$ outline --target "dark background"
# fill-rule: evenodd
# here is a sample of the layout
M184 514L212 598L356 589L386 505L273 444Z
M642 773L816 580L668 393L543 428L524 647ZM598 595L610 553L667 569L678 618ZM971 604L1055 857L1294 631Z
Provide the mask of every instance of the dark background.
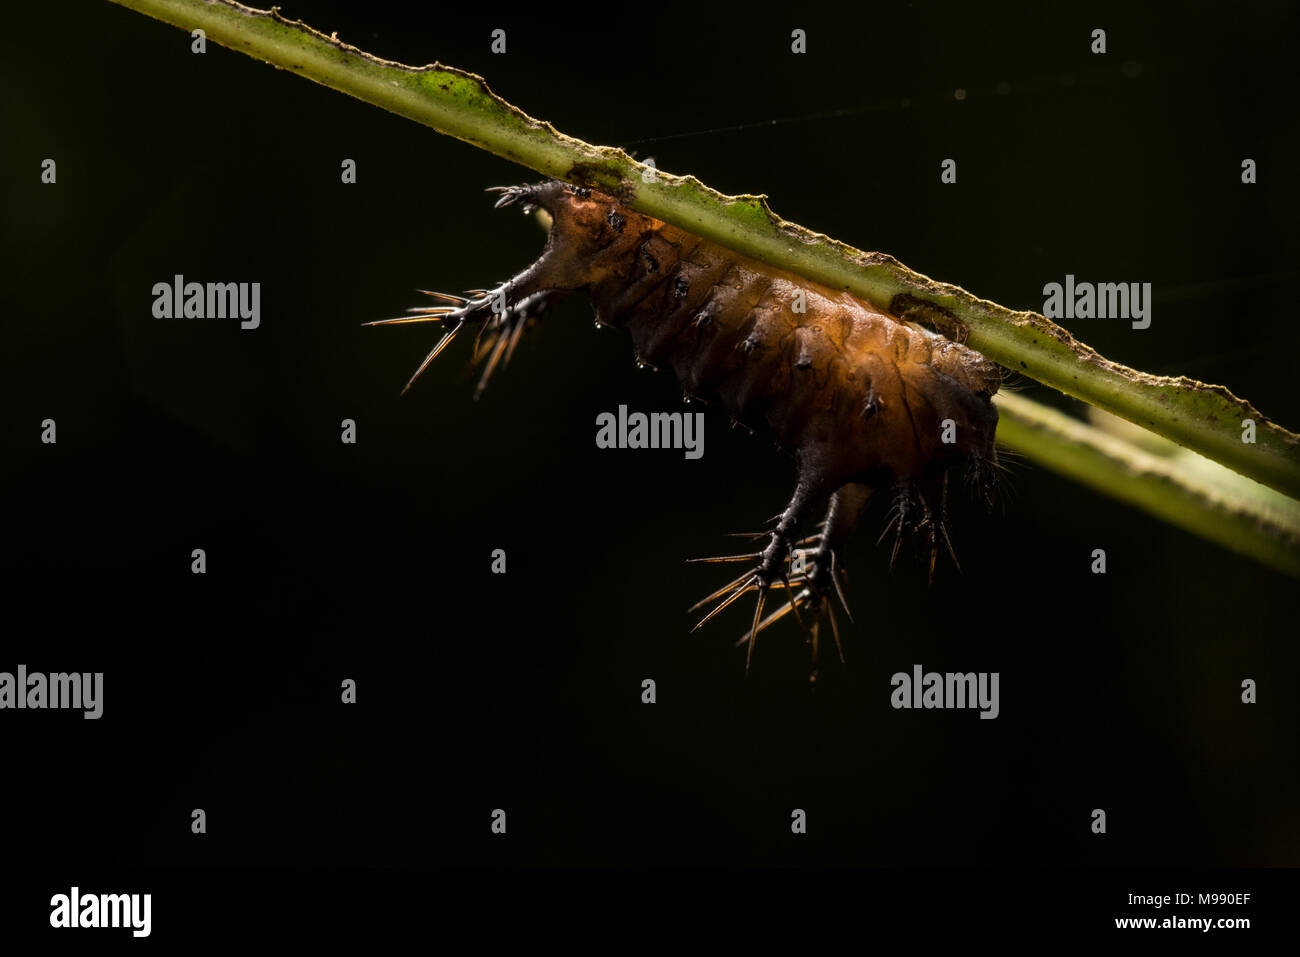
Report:
M104 2L15 8L3 43L3 255L6 628L0 670L105 671L105 717L26 711L0 715L8 851L123 864L1029 864L1294 865L1300 861L1294 581L1023 462L992 514L960 507L955 540L963 571L942 560L933 589L912 557L890 573L877 510L849 552L848 670L829 656L814 690L794 623L764 634L748 681L735 640L748 622L748 605L691 636L686 607L730 576L682 559L726 551L788 500L792 463L710 411L704 458L594 448L598 412L680 408L671 374L637 372L626 336L592 330L590 306L575 298L549 315L477 404L461 341L403 398L398 392L437 335L430 327L361 328L420 302L416 287L453 291L500 282L538 254L541 232L482 193L538 174L213 44L196 57L184 32ZM282 10L384 57L415 64L436 60L481 73L506 100L588 142L621 145L726 192L765 192L781 215L1012 307L1040 308L1046 281L1152 281L1153 326L1083 319L1072 330L1107 356L1140 368L1223 383L1287 426L1300 424L1294 372L1296 239L1295 10L1266 4L1194 5L1174 17L1088 4L1069 11L965 4L765 14L625 5L626 20L588 16L303 1ZM1001 672L1001 716L891 710L889 676L918 662L928 669ZM152 286L177 272L192 280L262 282L262 326L152 319ZM808 30L809 54L790 55L791 28ZM509 811L508 837L488 833L495 807ZM809 811L809 834L790 835L793 807ZM1259 704L1239 703L1242 678L1259 681ZM939 184L943 158L958 159L958 185ZM358 445L338 442L343 417L359 422ZM40 185L42 158L58 160L58 185ZM1094 547L1108 550L1109 574L1088 573ZM358 161L358 185L339 184L342 158ZM1108 810L1109 834L1090 834L1092 808ZM1092 28L1107 29L1108 54L1089 54ZM58 420L58 445L39 444L44 417ZM343 678L359 682L358 705L338 702ZM490 551L507 549L508 574L490 575ZM659 703L640 704L642 678L657 679ZM1241 185L1240 161L1258 161L1259 184ZM208 811L209 834L189 833L194 807ZM189 574L194 547L207 549L208 574ZM495 27L507 29L508 54L488 53ZM1027 380L1027 396L1077 406Z

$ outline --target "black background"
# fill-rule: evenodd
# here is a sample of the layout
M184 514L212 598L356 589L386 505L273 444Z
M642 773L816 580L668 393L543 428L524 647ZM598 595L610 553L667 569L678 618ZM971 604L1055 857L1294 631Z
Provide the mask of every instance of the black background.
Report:
M792 463L710 411L704 456L595 449L598 412L680 408L672 376L638 371L622 333L592 331L590 306L575 298L550 314L476 404L465 342L447 352L405 398L397 394L437 334L428 327L361 328L419 302L417 287L454 291L504 280L538 254L541 232L481 192L538 174L213 44L196 57L185 33L105 2L10 10L3 73L5 569L7 619L0 670L104 671L105 717L26 711L0 715L8 853L98 865L382 864L1293 865L1300 861L1294 581L1022 461L993 513L958 509L959 571L942 561L934 588L911 557L890 572L876 511L849 552L848 670L829 658L814 689L794 623L763 635L746 681L739 610L691 636L684 608L730 576L682 559L724 551L787 502ZM780 14L626 5L621 17L298 1L282 11L384 57L415 64L436 60L481 73L504 98L585 141L622 146L726 192L766 192L778 214L1015 308L1041 308L1043 283L1065 278L1154 283L1153 326L1079 319L1072 330L1107 356L1144 369L1223 383L1285 426L1300 423L1295 377L1295 11L1263 4L1197 5L1172 15L1099 7L923 5ZM918 662L928 669L1001 672L1001 716L891 710L889 676ZM191 280L262 282L262 326L152 319L152 285L178 273ZM1026 379L1023 394L1074 409L1077 404ZM490 811L508 810L508 836L489 834ZM958 159L958 185L940 185L939 163ZM791 28L808 30L808 54L789 53ZM1242 678L1259 681L1259 704L1240 704ZM359 444L339 443L341 419L358 421ZM42 158L58 160L58 185L40 184ZM38 442L43 418L58 420L58 445ZM1109 53L1089 53L1092 28L1107 29ZM794 807L809 812L808 835L789 833ZM1107 549L1109 574L1088 573L1095 547ZM490 575L490 551L507 550L508 574ZM358 184L340 184L342 158L358 161ZM1258 185L1239 182L1245 156L1259 163ZM358 704L339 703L342 679L358 681ZM508 54L488 53L495 27L507 29ZM639 703L644 677L658 681L658 704ZM207 549L208 574L189 573L195 547ZM1105 837L1088 828L1095 807L1109 813ZM195 807L207 810L208 834L190 834Z

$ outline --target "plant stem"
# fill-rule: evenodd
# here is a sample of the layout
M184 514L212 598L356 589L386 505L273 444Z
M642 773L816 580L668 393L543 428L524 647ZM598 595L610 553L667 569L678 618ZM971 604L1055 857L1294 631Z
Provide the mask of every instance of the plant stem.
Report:
M1009 392L996 396L999 413L998 441L1059 473L1176 525L1300 579L1300 503L1192 454L1171 446L1172 455L1164 456L1149 452L1126 440L1052 409Z

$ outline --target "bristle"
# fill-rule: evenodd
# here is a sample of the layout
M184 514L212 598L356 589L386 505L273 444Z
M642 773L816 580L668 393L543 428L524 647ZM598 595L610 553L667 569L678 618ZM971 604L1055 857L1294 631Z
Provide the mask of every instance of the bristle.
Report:
M407 392L422 373L451 341L464 325L465 320L463 319L454 328L447 332L443 336L412 376L402 391L403 395Z
M488 193L497 193L501 194L495 202L494 207L498 209L511 205L519 199L523 191L521 187L516 186L504 186L490 187L484 190Z
M771 613L757 625L757 633L761 632L793 611L798 615L798 601L796 596L779 609ZM750 640L750 633L746 632L734 643L738 647Z
M837 620L832 606L827 602L826 608L836 647L838 656L842 666L847 666L847 662L842 643Z
M755 609L746 655L745 674L749 677L754 650L767 592L767 586L760 584L758 598Z
M687 609L687 613L693 613L705 605L721 597L732 589L741 585L744 581L752 576L752 572L747 571L732 581L718 589L713 593L697 602Z
M692 632L697 630L747 592L755 588L761 587L757 575L748 575L744 585L735 589L729 596L710 612L693 628Z
M475 400L479 399L486 387L503 354L508 341L505 333L498 333L495 344L473 396Z
M531 320L531 317L520 317L515 320L514 329L510 336L510 339L504 359L504 365L509 366L512 357L524 330Z
M838 569L834 557L832 557L832 563L830 571L831 578L840 603L849 619L850 623L855 623L852 613L847 603L844 590L841 583Z
M686 563L714 563L746 561L762 557L763 552L757 552L744 554L687 559Z
M446 321L447 314L431 314L425 315L396 317L388 319L371 321L361 324L364 326L377 326L418 323L427 322L436 322Z

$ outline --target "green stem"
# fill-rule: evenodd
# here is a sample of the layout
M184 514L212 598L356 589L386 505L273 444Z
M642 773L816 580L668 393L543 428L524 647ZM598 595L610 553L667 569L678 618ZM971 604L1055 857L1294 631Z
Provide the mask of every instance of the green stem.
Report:
M1014 394L998 394L999 414L998 440L1051 469L1167 521L1294 576L1300 578L1300 503L1233 473L1201 457L1170 446L1170 455L1154 454L1122 438Z

